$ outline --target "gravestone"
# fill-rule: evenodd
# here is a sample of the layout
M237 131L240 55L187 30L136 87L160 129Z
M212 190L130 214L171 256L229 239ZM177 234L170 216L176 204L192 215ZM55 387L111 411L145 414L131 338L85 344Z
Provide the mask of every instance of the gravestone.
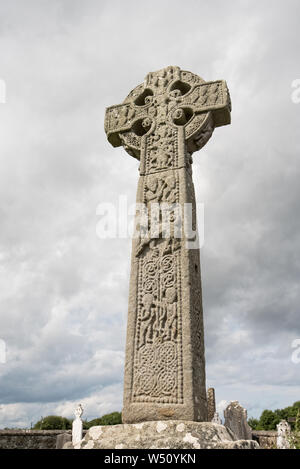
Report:
M214 388L209 388L207 391L207 400L208 418L208 422L211 422L213 419L215 415L216 411L215 392Z
M213 419L212 418L211 423L218 424L218 425L222 425L222 421L219 415L219 413L215 412Z
M282 420L277 426L277 449L290 449L291 445L289 440L291 435L291 428L287 421L286 420Z
M72 435L69 433L65 432L58 435L57 434L56 443L56 449L63 449L65 445L69 444L71 448L72 447L73 449L72 440Z
M224 415L225 421L224 425L231 430L238 439L245 440L252 440L252 430L247 421L247 411L240 405L238 401L232 401L227 407L224 411Z
M132 90L122 104L110 107L106 110L105 129L109 141L114 147L123 146L126 151L140 162L137 195L138 206L143 206L149 216L147 223L142 226L140 212L136 216L137 235L133 239L124 384L124 404L122 415L124 423L165 420L207 421L207 407L205 377L204 340L199 246L194 241L190 250L190 242L195 240L196 224L196 207L192 173L192 154L203 147L211 137L215 128L230 123L231 106L229 93L225 81L206 82L196 74L171 66L147 75L144 82ZM184 205L189 203L192 229L185 233L186 218L178 216L178 206L184 211ZM162 213L157 211L157 206L168 205L170 229L165 235L162 220ZM178 237L178 225L182 230L182 235Z

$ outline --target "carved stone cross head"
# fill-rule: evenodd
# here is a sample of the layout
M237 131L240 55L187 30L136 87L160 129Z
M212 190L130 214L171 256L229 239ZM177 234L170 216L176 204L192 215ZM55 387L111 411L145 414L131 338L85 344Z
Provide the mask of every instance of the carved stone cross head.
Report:
M105 129L109 142L115 147L122 145L128 153L141 161L141 173L149 171L142 160L147 146L152 148L152 161L159 160L156 164L156 169L163 169L166 162L175 153L172 145L176 140L179 145L183 143L189 155L203 147L211 136L215 127L230 124L231 101L228 89L225 81L206 82L197 75L174 66L170 66L156 72L149 73L146 77L144 83L132 90L122 104L109 107L106 111L105 124Z

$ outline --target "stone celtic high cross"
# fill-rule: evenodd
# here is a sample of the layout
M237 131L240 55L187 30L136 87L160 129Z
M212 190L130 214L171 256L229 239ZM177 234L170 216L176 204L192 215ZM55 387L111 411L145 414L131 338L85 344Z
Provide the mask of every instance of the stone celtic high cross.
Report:
M188 249L184 232L182 238L175 237L174 230L170 230L168 237L138 237L133 239L125 370L123 423L131 423L153 420L174 420L207 421L203 319L199 248ZM123 103L106 109L105 130L109 141L114 147L123 146L128 153L140 161L137 202L145 204L151 213L152 203L184 205L188 203L192 205L192 227L196 230L196 208L192 172L192 154L205 145L216 127L229 124L231 108L230 97L225 81L206 82L197 75L174 66L170 66L157 72L149 73L143 83L131 91Z

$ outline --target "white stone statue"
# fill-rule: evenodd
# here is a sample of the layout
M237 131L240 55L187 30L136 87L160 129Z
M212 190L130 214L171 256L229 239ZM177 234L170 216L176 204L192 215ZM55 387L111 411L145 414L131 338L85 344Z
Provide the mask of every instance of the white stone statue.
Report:
M74 412L75 416L75 420L73 421L72 428L72 442L74 449L78 443L82 440L83 436L83 423L81 417L83 413L83 408L81 404L79 404L75 410Z
M219 415L219 413L215 412L214 416L211 422L212 423L220 425L222 425L222 421Z
M287 421L283 420L277 425L277 449L290 449L291 446L289 441L291 428Z

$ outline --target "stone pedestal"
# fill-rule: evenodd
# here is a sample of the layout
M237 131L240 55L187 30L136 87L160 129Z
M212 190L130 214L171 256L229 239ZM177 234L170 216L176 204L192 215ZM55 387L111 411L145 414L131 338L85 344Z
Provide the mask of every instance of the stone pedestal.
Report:
M90 428L85 437L74 449L193 449L259 449L258 443L254 441L236 440L233 434L223 426L205 422L202 423L176 420L178 421L166 421L144 422L137 424L126 424L111 426L98 426ZM71 448L70 444L66 444L65 448Z

